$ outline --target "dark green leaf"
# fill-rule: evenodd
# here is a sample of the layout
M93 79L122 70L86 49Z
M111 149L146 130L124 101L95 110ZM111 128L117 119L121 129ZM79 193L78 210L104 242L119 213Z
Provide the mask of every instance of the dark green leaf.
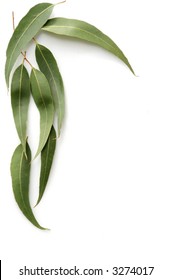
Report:
M41 3L31 8L29 12L22 19L15 30L9 42L6 55L7 55L5 70L5 72L7 87L9 84L9 77L14 64L20 53L27 45L38 32L45 23L49 17L53 9L54 5L53 5L49 3Z
M36 47L36 59L40 69L45 75L48 81L53 95L58 117L58 138L60 135L60 131L61 129L64 116L65 109L64 88L62 78L60 73L58 67L57 63L52 53L45 47L41 45L37 44Z
M30 87L29 76L27 71L23 64L18 67L14 73L12 80L11 89L11 101L14 119L19 138L20 138L23 149L25 153L26 151L26 137L27 117L28 110L30 95Z
M16 149L13 154L11 163L11 167L12 185L15 198L16 201L20 209L27 219L34 225L40 229L46 229L42 227L41 227L35 218L30 205L29 196L29 182L30 172L31 152L29 147L27 143L27 160L26 158L23 149L22 145L20 144Z
M37 152L35 158L42 151L46 143L53 123L54 115L54 106L51 92L49 84L44 74L38 70L33 68L31 74L30 78L32 94L40 114L40 133L39 144Z
M42 29L49 32L54 33L58 35L61 35L73 37L84 40L94 43L111 52L125 63L133 73L135 73L134 72L128 60L123 53L115 43L107 36L98 29L90 24L83 21L73 19L61 18L55 18L48 20L46 24L44 25Z
M55 150L56 146L56 133L54 128L53 125L49 136L45 146L41 153L41 169L39 187L39 197L36 205L40 202L44 193L48 180L52 164Z

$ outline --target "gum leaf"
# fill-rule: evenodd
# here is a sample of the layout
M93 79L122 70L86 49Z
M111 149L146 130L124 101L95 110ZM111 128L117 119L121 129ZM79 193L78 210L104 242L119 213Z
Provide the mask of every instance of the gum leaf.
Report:
M12 79L11 90L11 102L13 113L15 124L18 134L19 137L25 153L26 155L26 135L27 121L28 109L30 97L30 87L29 76L27 71L24 65L22 63L15 71Z
M8 45L6 54L7 58L6 59L5 74L7 86L9 86L9 77L12 69L21 51L24 50L27 45L32 39L40 30L43 25L45 24L51 13L53 9L54 5L53 5L49 3L41 3L31 8L29 11L22 19L19 23L14 32L10 40Z
M48 20L44 26L43 26L42 30L50 32L58 35L62 35L76 38L84 40L95 44L111 52L112 53L125 63L132 72L134 75L134 72L128 60L118 46L106 35L94 26L86 22L74 19L60 18L55 18Z
M36 59L40 69L44 74L46 77L49 83L53 96L55 107L57 112L58 120L58 138L60 135L60 133L64 117L65 111L65 105L64 90L63 81L56 61L53 55L50 51L50 50L43 46L39 44L36 44Z
M44 147L46 143L53 124L54 114L54 106L51 92L49 84L45 76L42 72L38 70L33 68L31 72L30 80L31 86L32 95L40 114L40 131L39 144L36 155L34 156L36 157L40 154Z
M52 166L53 160L54 155L56 146L56 133L54 128L53 125L49 136L45 146L41 153L41 169L39 185L39 197L36 205L38 205L42 198L47 184L50 172Z
M35 218L30 205L29 196L29 186L30 170L31 152L29 147L27 143L27 159L25 156L22 145L20 144L16 149L12 157L11 166L11 171L12 183L13 191L15 198L16 201L20 209L27 219L35 226L40 229L46 229L42 227L41 227Z

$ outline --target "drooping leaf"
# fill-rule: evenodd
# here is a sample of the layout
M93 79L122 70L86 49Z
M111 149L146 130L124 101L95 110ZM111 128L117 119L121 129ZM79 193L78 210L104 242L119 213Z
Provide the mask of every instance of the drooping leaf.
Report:
M52 164L55 150L56 146L56 133L54 128L52 125L52 128L45 146L41 153L41 169L39 185L39 195L38 200L36 206L40 202L44 193L48 180Z
M31 86L32 95L40 114L40 131L39 144L37 152L35 157L39 155L43 149L46 143L53 123L54 115L54 106L53 102L52 95L49 84L44 74L38 70L33 68L31 72L30 80Z
M45 23L49 17L53 9L54 5L53 5L49 3L41 3L31 8L29 12L22 19L19 23L14 32L9 42L6 54L7 56L6 60L5 73L7 86L9 86L9 77L14 64L20 53L27 45L38 32Z
M83 21L73 19L61 18L55 18L48 20L42 29L49 32L54 33L58 35L62 35L76 38L88 41L92 43L94 43L111 52L112 53L125 63L133 73L134 75L134 72L128 60L120 49L108 36L103 33L98 29L92 25Z
M15 124L24 152L26 153L26 138L27 116L30 97L30 87L29 76L24 64L21 64L15 71L12 79L11 90L11 101L13 113Z
M16 201L20 209L25 216L32 224L40 229L46 229L42 227L41 227L35 218L30 205L29 196L29 182L30 172L31 152L29 147L27 143L26 151L27 153L27 159L25 156L22 145L20 144L16 149L12 157L11 165L11 169L12 183L13 191L15 198Z
M64 90L63 81L56 61L53 55L50 51L50 50L43 46L39 44L36 44L36 59L40 69L45 75L49 83L53 96L57 112L58 120L58 137L60 136L60 132L62 125L63 120L65 111L65 105Z

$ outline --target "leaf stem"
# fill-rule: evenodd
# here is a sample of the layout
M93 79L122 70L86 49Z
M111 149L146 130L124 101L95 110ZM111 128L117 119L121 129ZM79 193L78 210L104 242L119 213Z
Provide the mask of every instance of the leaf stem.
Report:
M12 20L13 28L13 32L15 29L15 24L14 15L14 11L12 11Z
M37 46L38 44L38 43L36 39L35 38L34 36L33 39L32 39Z
M58 3L54 4L54 6L65 3L67 1L65 0L64 1L56 2Z
M25 61L29 64L32 69L33 67L29 60L27 59L26 54L25 55L22 51L21 53L23 56Z

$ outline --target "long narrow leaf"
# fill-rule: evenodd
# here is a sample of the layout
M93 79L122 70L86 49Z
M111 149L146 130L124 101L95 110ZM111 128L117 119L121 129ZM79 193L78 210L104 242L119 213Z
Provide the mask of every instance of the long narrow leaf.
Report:
M45 75L49 83L53 96L56 109L58 118L58 138L60 135L60 131L61 129L65 111L65 105L64 90L63 81L56 61L53 55L50 51L50 50L43 46L37 43L36 48L36 59L40 69Z
M46 143L53 123L54 115L54 106L51 92L49 84L44 74L38 70L33 68L31 74L30 79L32 95L40 114L40 133L39 144L37 152L35 157L39 155L43 149Z
M49 136L45 146L41 153L41 169L39 187L39 195L38 200L36 206L40 202L43 196L44 192L45 191L49 176L53 161L54 154L56 146L56 133L54 128L53 125Z
M119 48L108 36L103 33L98 29L92 25L83 21L73 19L61 18L55 18L48 20L42 29L49 32L54 33L58 35L62 35L76 38L88 41L92 43L94 43L111 52L125 63L133 73L135 73L134 72L128 60L123 53Z
M27 143L27 160L26 158L23 149L22 145L20 144L16 149L12 157L11 165L11 169L12 183L13 191L15 198L16 201L20 209L27 219L35 226L40 229L46 229L42 227L41 227L35 218L30 205L29 196L29 184L30 170L31 152L29 147Z
M26 137L27 117L28 109L30 97L30 87L29 76L27 71L23 64L16 69L12 79L11 90L11 101L13 113L15 124L24 152L26 153Z
M38 32L45 23L49 17L53 9L54 5L53 5L49 3L41 3L31 8L29 12L22 19L16 28L9 42L6 54L7 56L5 69L5 73L7 86L9 85L9 77L14 64L20 53L27 45Z

